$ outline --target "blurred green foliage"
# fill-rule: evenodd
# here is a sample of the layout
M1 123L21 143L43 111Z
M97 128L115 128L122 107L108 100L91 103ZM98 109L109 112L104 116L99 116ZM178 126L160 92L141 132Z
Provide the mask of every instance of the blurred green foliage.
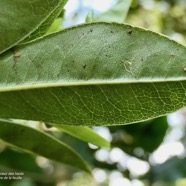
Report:
M139 158L146 159L150 153L152 153L155 149L159 147L159 146L162 142L165 135L168 127L168 123L167 122L166 117L163 117L159 118L143 122L143 123L127 125L125 126L117 126L109 127L113 137L112 144L113 147L118 147L127 153L133 156L137 156ZM144 153L138 153L138 152L134 150L138 148L142 149Z

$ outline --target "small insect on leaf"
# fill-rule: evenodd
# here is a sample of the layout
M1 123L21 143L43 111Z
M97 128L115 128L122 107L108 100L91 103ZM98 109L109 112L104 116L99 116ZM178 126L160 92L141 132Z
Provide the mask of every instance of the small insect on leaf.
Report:
M186 72L186 67L183 68L184 72Z

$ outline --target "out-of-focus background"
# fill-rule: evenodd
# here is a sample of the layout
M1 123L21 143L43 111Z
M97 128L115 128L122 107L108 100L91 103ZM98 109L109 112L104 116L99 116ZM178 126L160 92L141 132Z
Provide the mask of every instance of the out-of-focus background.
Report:
M72 169L69 167L49 160L42 157L24 153L16 149L8 147L0 142L0 171L15 172L24 172L25 174L22 180L0 180L0 186L40 186L44 185L49 186L139 186L185 186L186 184L186 125L186 108L166 116L141 123L123 126L103 127L94 127L94 130L111 142L111 149L99 148L91 144L88 144L62 133L49 132L51 133L74 148L90 165L93 171L94 180L85 173ZM125 20L124 23L130 24L152 30L156 32L162 33L184 45L186 44L186 0L133 0L127 15ZM64 11L56 21L49 32L89 21L107 12L117 4L121 2L120 11L127 7L122 7L124 0L106 0L102 1L98 0L69 0Z

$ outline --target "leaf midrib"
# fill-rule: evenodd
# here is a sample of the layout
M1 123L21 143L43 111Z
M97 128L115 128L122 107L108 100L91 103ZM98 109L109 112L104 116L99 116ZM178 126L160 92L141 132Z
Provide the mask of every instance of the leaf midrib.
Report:
M109 81L108 80L104 81L95 81L91 80L87 81L75 81L59 83L39 83L32 85L15 85L11 87L10 86L6 87L0 87L0 92L7 92L24 90L41 89L48 88L61 87L80 86L88 86L107 85L115 85L134 84L147 84L160 83L177 82L181 82L186 81L186 78L175 78L177 79L171 78L173 79L147 79L131 80L131 79L127 81L120 80L122 81L115 80Z

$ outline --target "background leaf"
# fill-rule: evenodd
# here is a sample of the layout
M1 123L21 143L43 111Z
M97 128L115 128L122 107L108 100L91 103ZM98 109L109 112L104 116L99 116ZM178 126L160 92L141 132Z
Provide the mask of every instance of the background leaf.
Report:
M108 148L110 147L110 143L105 139L95 132L90 128L89 127L75 126L61 126L57 125L57 126L52 124L52 126L56 126L57 130L58 128L59 130L64 132L86 142L91 143L97 146L102 147Z
M78 154L65 144L55 138L33 128L22 125L8 121L4 120L0 120L0 139L1 139L7 143L29 152L31 152L59 162L64 163L73 167L81 169L90 173L90 171L86 164L83 160Z
M183 46L165 37L152 32L126 25L118 24L99 23L84 25L65 30L24 46L21 46L15 50L19 56L15 58L10 51L1 56L0 63L0 105L0 116L3 118L25 119L30 120L43 121L52 123L70 125L112 125L132 123L145 120L167 114L184 106L186 102L185 96L186 74L184 70L186 58L186 48Z
M168 128L168 124L167 119L166 117L162 117L146 121L141 123L131 124L133 125L114 126L110 126L109 129L112 134L113 138L111 143L112 147L118 147L127 153L133 156L137 156L139 158L143 159L147 159L149 154L151 153L158 148L161 143L162 143ZM139 151L142 151L146 153L142 153Z
M114 22L123 23L125 20L127 16L132 0L119 0L112 8L105 12L100 14L100 15L93 17L93 21L96 22L104 21L109 22Z
M19 0L19 2L16 0L1 0L0 3L0 28L1 26L0 33L0 53L1 53L15 45L29 35L43 23L52 13L59 5L62 6L66 3L66 0L51 0L47 2L44 0Z
M48 29L50 34L53 31L57 31L61 30L60 27L61 27L62 19L63 18L59 18L56 22L55 20L58 16L64 13L63 4L64 6L64 1L61 1L56 8L52 13L38 28L26 38L20 43L26 43L38 38L48 33ZM50 27L53 26L52 28Z

